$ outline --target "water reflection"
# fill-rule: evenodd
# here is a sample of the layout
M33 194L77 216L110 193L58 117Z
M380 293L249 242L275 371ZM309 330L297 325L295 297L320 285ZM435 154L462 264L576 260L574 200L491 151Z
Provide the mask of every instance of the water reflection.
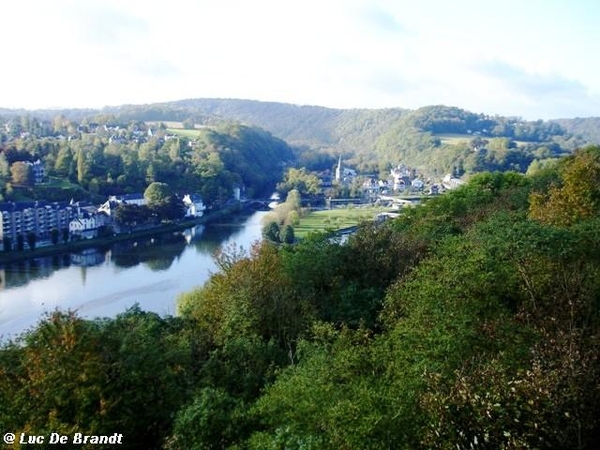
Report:
M0 267L0 336L18 332L34 324L42 314L55 308L76 310L85 317L112 316L137 303L144 309L162 314L174 314L176 297L204 283L216 268L212 255L220 246L234 243L248 250L252 243L260 238L260 220L264 213L260 212L249 216L242 216L226 223L195 227L180 233L167 233L148 238L116 243L109 247L88 249L70 254L58 255L10 264Z
M185 249L187 244L185 236L181 233L172 233L170 234L163 234L149 238L140 239L133 241L120 242L114 245L111 253L112 263L119 268L126 268L133 267L139 264L144 263L151 269L155 271L168 269L175 259L179 257Z

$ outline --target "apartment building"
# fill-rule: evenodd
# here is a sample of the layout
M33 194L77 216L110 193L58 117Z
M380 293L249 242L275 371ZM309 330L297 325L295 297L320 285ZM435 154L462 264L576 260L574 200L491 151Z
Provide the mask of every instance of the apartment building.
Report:
M15 244L18 235L20 234L24 236L31 232L35 233L39 240L49 240L51 235L51 231L54 227L59 230L65 229L69 229L69 223L73 219L77 209L65 202L52 202L37 201L33 202L12 202L0 203L0 243L7 237Z

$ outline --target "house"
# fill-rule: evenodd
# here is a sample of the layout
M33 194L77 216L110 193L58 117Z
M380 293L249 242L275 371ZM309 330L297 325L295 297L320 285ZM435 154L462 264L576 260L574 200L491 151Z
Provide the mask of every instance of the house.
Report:
M393 179L393 191L404 191L405 187L410 183L411 175L410 169L403 165L399 165L395 168L391 169L390 174Z
M188 194L183 197L183 204L185 205L186 209L185 217L201 217L206 209L202 199L199 195L195 194Z
M143 194L137 193L132 194L128 194L117 196L109 196L108 200L104 203L98 208L98 212L102 212L106 213L109 217L112 216L112 213L117 206L121 204L132 204L142 206L146 204L146 201Z
M464 184L465 183L461 180L452 176L451 174L448 174L443 178L442 182L442 186L447 189L449 190L454 189Z
M73 219L69 224L69 233L74 236L77 236L82 238L89 239L96 237L98 233L98 228L106 224L107 222L107 216L103 213L90 213L85 211Z
M411 190L416 191L422 191L424 187L424 182L421 180L417 178L411 182Z
M69 232L71 235L89 239L97 236L98 228L108 224L110 220L109 216L104 212L99 212L96 207L87 202L75 202L71 201L70 204L73 209L73 218L69 223Z

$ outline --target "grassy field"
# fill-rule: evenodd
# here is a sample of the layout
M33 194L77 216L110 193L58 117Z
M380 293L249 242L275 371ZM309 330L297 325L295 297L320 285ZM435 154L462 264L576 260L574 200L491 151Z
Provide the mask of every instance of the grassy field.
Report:
M343 208L337 209L312 211L300 219L300 224L294 227L295 236L301 238L312 232L319 231L336 230L357 225L361 222L366 221L373 220L378 213L389 210L386 208L360 207L354 208Z
M448 133L446 134L435 134L434 136L441 140L442 144L453 145L457 145L461 143L467 143L473 139L478 136L466 134L454 134ZM518 147L522 147L528 144L526 141L513 140ZM486 137L482 137L482 139L489 140L495 138Z
M474 138L474 135L464 134L451 134L435 134L435 137L439 138L443 144L452 145L456 145L462 142L468 142Z
M168 133L173 134L175 134L179 136L186 137L191 139L195 139L199 137L201 135L202 131L201 129L191 129L171 128L167 128Z

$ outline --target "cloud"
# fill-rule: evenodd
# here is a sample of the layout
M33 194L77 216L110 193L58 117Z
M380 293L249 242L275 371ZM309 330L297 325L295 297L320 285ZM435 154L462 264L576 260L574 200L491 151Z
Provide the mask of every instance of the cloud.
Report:
M176 77L182 74L182 70L177 66L167 61L152 61L144 59L140 59L135 61L129 61L129 65L134 73L151 78L163 79Z
M375 5L369 4L362 7L359 12L361 21L370 31L379 33L401 33L405 32L405 28L401 23L397 21L394 15Z
M541 96L562 96L566 95L577 96L585 96L587 93L587 87L579 81L563 77L557 74L545 74L531 73L521 68L502 61L491 61L475 65L475 70L485 76L490 77L500 82L510 89L528 97L538 98Z
M598 115L599 96L589 87L580 80L554 73L541 73L528 71L521 67L503 61L497 60L470 65L471 70L487 82L488 91L481 94L490 101L495 98L495 103L499 111L505 114L516 115L532 119L538 118L547 119L561 117L590 116Z
M145 35L149 33L150 28L147 22L139 16L127 12L116 6L111 5L107 3L102 4L88 3L77 3L71 7L66 15L70 20L76 30L79 37L83 39L84 43L103 47L109 47L122 43L125 39L134 35Z
M400 73L391 69L384 69L375 71L368 74L363 81L365 86L378 92L392 96L403 94L408 90L415 87L413 83L408 80Z

